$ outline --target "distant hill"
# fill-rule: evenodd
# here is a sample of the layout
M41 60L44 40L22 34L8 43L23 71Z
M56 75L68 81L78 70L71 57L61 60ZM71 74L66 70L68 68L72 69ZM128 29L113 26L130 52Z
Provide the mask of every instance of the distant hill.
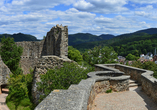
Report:
M91 33L78 33L76 34L72 34L68 35L69 43L69 45L73 45L71 46L76 45L89 42L98 41L107 40L112 38L116 36L108 34L103 34L99 36L90 34Z
M147 29L141 30L131 33L123 34L116 36L109 34L102 34L98 36L97 35L93 35L89 33L84 33L70 34L68 35L69 39L69 45L71 45L75 48L80 49L78 50L84 51L86 49L90 49L96 46L118 46L122 44L127 44L128 42L144 40L152 38L154 38L154 36L150 36L156 34L157 34L157 28L151 28ZM41 41L34 36L26 34L19 33L17 34L12 34L14 35L8 34L0 34L0 38L4 37L2 36L9 37L13 37L15 42L28 41Z
M117 45L127 44L129 42L144 40L149 39L151 37L152 39L151 35L153 35L157 34L157 28L151 28L143 30L142 30L131 33L123 34L116 36L111 39L98 41L84 43L75 45L72 47L79 49L77 50L84 51L86 49L90 49L96 46L117 46L115 45L119 46ZM154 39L154 36L153 37Z
M26 34L19 33L17 34L12 34L14 35L8 34L0 34L0 38L4 37L2 36L9 37L13 37L15 42L28 41L40 41L34 36Z
M98 37L100 37L105 40L108 40L114 38L116 36L109 34L102 34Z
M147 29L141 30L134 32L137 33L142 33L153 34L157 34L157 28L151 28Z

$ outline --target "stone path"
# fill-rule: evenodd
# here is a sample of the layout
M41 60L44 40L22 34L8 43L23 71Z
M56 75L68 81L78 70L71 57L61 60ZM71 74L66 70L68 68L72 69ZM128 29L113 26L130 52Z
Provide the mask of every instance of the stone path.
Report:
M92 110L157 110L157 104L154 103L145 93L141 91L141 87L134 87L130 88L130 91L120 92L108 93L108 94L106 93L102 94L98 94L95 99L93 105Z
M9 109L6 104L6 102L5 104L6 98L8 94L8 89L2 89L3 92L0 94L0 110L9 110Z

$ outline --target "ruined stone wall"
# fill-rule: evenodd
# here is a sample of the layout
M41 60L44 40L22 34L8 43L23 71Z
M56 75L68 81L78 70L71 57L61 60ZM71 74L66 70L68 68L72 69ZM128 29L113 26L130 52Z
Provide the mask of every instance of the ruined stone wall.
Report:
M64 28L61 24L61 26L57 25L54 27L48 32L47 33L44 43L42 54L42 56L49 55L54 55L58 56L62 58L67 58L68 54L68 30L67 26L64 26Z
M67 26L57 25L53 27L52 27L50 31L47 34L46 38L44 40L40 41L32 41L16 42L16 45L19 46L23 47L23 53L21 57L20 64L24 74L28 74L31 67L33 70L36 65L39 57L40 59L43 56L51 55L58 56L62 58L66 58L67 60L68 52L68 30Z
M38 82L42 81L40 79L40 75L42 74L46 74L46 73L48 69L52 69L56 67L56 65L59 69L60 68L62 67L64 62L73 62L72 60L68 59L64 59L57 56L43 56L43 57L38 59L37 64L35 67L33 74L33 78L32 91L33 100L36 105L39 103L38 101L41 94L43 94L43 93L37 90L37 82Z
M9 68L5 65L1 58L1 55L0 57L0 86L4 84L7 84L8 83L7 76L8 78L10 73L11 75L11 72ZM1 89L0 92L1 94Z
M43 49L43 44L44 40L40 41L28 41L20 42L16 42L16 45L19 46L23 47L23 53L21 57L22 58L40 58L41 57L41 53Z
M26 42L27 41L21 42L16 42L16 45L19 46L23 47L23 53L21 57L20 64L21 68L23 69L23 73L26 74L30 73L29 71L31 67L33 70L37 62L38 58L42 57L41 56L41 52L42 54L44 40L42 41L35 41L37 42L32 41Z

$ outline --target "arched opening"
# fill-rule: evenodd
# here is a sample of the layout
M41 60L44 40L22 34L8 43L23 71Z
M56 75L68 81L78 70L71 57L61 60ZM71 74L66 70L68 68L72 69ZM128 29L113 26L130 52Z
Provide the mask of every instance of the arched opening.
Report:
M8 94L9 92L8 84L2 84L1 86L0 93L3 93Z

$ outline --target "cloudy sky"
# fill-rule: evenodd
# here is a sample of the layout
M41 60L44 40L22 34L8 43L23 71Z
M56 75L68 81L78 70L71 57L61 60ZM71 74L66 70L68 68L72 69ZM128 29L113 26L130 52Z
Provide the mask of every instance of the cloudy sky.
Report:
M0 34L8 33L9 34L19 33L20 32L26 34L30 34L35 36L39 39L42 39L51 28L57 24L67 25L69 30L69 34L82 33L90 33L95 35L106 34L111 34L116 35L133 32L138 30L150 28L157 28L157 0L0 0Z

